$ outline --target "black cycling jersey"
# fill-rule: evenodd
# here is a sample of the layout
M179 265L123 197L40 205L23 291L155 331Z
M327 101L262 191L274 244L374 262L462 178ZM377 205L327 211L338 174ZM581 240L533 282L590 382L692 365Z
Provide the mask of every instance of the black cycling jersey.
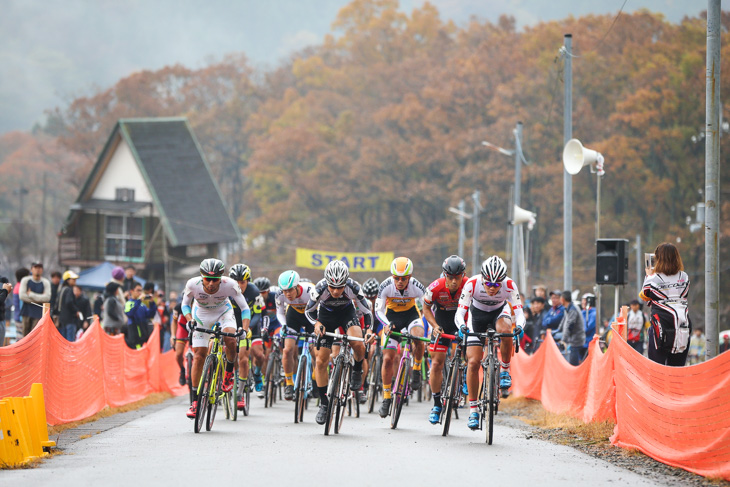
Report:
M341 296L336 298L330 294L326 280L322 279L310 294L310 299L306 307L305 314L311 323L314 324L322 314L335 314L343 316L355 317L355 302L364 316L366 329L370 328L372 320L372 316L369 304L360 287L354 280L348 278Z

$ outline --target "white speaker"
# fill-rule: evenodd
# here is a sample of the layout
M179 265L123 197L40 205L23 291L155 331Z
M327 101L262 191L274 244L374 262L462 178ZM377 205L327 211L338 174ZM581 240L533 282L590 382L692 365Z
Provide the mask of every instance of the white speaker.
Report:
M516 225L524 223L528 223L528 227L531 231L536 221L536 213L524 209L514 204L513 213L513 219L512 223Z
M566 172L572 175L577 175L584 166L589 166L595 164L600 161L602 163L603 157L597 151L585 148L578 139L571 139L566 144L563 151L563 161Z

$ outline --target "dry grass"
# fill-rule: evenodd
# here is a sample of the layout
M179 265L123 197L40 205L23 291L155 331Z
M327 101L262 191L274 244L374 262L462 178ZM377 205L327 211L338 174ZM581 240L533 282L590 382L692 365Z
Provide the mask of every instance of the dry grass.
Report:
M158 404L172 397L170 393L164 392L159 393L154 393L141 400L123 406L112 408L106 408L92 416L81 420L48 427L48 433L49 437L57 435L66 430L78 427L78 426L117 414L136 410L149 405Z

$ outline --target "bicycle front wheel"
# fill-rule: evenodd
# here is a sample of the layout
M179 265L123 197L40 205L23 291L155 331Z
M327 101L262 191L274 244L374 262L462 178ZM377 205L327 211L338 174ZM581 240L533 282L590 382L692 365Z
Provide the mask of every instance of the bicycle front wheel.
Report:
M407 381L409 373L406 360L401 360L396 378L396 385L395 390L393 393L393 408L391 418L391 429L396 429L401 411L406 398L405 397L407 390Z
M222 377L223 369L216 359L216 367L211 375L211 388L208 396L207 407L206 431L210 431L214 422L218 404L222 394Z
M265 408L273 406L274 387L274 383L275 379L274 377L276 357L276 353L272 352L269 356L269 358L266 369L266 373L265 378L266 382L264 391L265 403Z
M300 357L299 364L297 370L296 377L294 401L295 402L294 421L296 423L302 422L305 398L306 360L304 357Z
M497 399L498 389L498 375L497 362L494 356L490 354L488 361L487 370L484 372L490 375L483 380L487 381L487 396L488 408L488 426L486 429L486 441L490 446L493 441L493 431L495 407Z
M449 431L451 419L457 405L459 390L459 378L460 370L457 361L452 359L450 362L448 369L446 384L446 389L442 396L442 401L445 401L445 409L442 413L443 429L442 436L447 436Z
M189 389L189 393L190 405L195 400L197 395L197 391L192 382L191 374L192 368L193 357L190 355L186 355L185 374L186 372L186 382Z
M340 380L342 373L342 365L341 361L337 361L333 372L329 380L329 390L327 395L328 399L327 412L325 426L325 435L329 435L332 426L335 421L335 411L337 408L339 400L339 394Z
M194 424L194 432L199 433L202 429L204 421L205 415L207 413L209 401L209 396L211 393L211 386L214 372L216 365L216 361L214 356L210 355L205 360L197 395L197 409Z
M341 429L345 414L345 407L350 395L349 378L350 378L351 366L347 363L343 369L340 379L340 385L339 389L340 393L338 397L338 404L336 413L335 434L339 434ZM351 412L347 414L351 414Z

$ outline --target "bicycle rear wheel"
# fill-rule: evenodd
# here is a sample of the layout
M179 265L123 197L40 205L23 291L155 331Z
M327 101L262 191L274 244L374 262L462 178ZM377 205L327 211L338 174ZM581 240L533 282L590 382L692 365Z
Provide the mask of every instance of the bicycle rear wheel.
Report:
M273 405L274 387L274 380L275 382L274 373L275 369L276 353L272 352L269 356L269 358L266 369L266 375L265 377L266 381L264 397L265 397L265 408L271 407Z
M396 378L396 387L393 393L393 406L391 418L391 429L396 429L403 404L405 401L405 395L407 383L407 377L409 374L406 366L408 362L405 360L401 360Z
M342 374L342 362L338 360L329 381L328 400L325 428L325 435L329 435L330 430L335 419L335 411L337 407L337 403L339 396L340 378Z
M294 400L295 404L294 419L295 424L303 420L303 412L305 400L306 360L304 357L300 357L296 375L295 392Z
M198 433L202 430L209 400L208 401L212 380L212 372L215 367L215 358L213 355L206 357L200 383L198 389L198 394L196 395L197 403L197 408L194 423L194 432Z
M371 366L368 391L368 414L372 413L379 394L379 390L381 381L381 370L382 364L380 355L376 355Z

